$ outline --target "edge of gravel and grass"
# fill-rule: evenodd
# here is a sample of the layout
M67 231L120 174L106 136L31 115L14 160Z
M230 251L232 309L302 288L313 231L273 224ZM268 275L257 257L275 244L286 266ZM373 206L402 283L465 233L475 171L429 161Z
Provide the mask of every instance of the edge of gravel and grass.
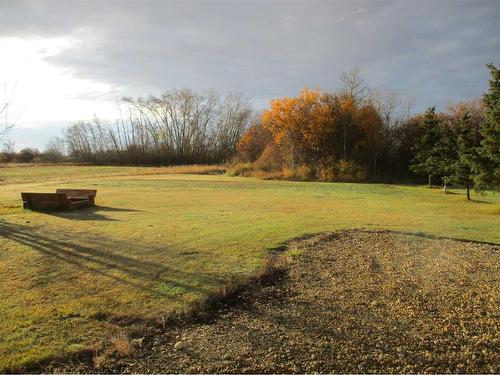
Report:
M65 372L70 370L74 366L80 367L84 365L90 370L96 362L105 359L123 359L133 353L135 349L143 346L143 341L147 342L170 328L198 322L204 322L216 319L218 311L223 307L233 306L238 303L242 295L259 289L264 285L275 283L286 271L287 258L283 256L288 245L297 238L286 242L277 247L269 249L269 256L262 266L244 278L236 279L208 295L205 300L193 303L185 309L176 311L160 320L145 319L134 315L119 317L118 326L129 326L128 336L109 337L107 341L95 346L82 348L71 353L50 356L38 361L29 362L17 367L5 368L1 371L7 373L44 372L53 372L63 367ZM307 235L299 238L309 238L315 235ZM105 320L106 316L96 317Z
M59 355L50 356L38 361L26 362L22 366L3 368L4 372L12 373L31 372L49 372L61 368L68 370L75 366L79 367L83 365L88 367L89 372L94 366L96 359L103 362L103 358L122 359L132 353L138 346L142 347L143 341L147 342L171 327L216 319L219 311L239 303L242 295L251 294L264 286L278 282L286 271L290 256L295 256L293 250L289 251L290 244L299 241L313 239L322 234L316 233L296 237L283 242L277 246L268 249L268 256L262 266L242 279L236 279L208 295L204 301L194 303L185 309L177 311L159 320L146 320L137 316L120 316L119 325L130 326L128 336L112 337L96 346L82 348L73 352ZM104 315L101 319L107 319Z
M295 257L300 256L305 248L337 239L344 235L360 233L405 235L434 240L447 240L467 243L487 245L498 247L497 243L452 238L419 232L405 232L390 230L381 230L361 228L352 228L329 232L324 232L304 235L290 239L273 248L268 249L268 257L266 263L250 275L222 287L215 292L209 295L205 301L194 304L185 310L176 312L161 322L129 320L122 323L136 325L136 329L131 331L130 336L113 338L98 348L88 349L66 356L48 358L38 363L33 363L22 369L13 369L13 371L70 372L108 372L117 370L122 372L129 360L137 354L148 349L155 338L164 334L173 328L216 321L223 312L258 296L262 288L269 286L279 286L283 281L286 274L290 271L289 267Z

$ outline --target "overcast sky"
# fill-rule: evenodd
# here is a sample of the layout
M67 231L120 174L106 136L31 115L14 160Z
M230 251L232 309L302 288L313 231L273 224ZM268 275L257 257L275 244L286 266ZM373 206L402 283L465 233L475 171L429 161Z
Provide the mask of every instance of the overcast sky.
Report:
M481 95L487 86L488 74L484 64L500 61L500 0L360 1L198 1L84 1L0 0L0 96L14 99L10 115L18 123L11 136L19 148L25 146L43 147L49 136L59 133L62 127L75 121L89 119L95 115L110 119L115 116L116 103L121 97L154 94L173 88L215 89L222 94L236 90L244 93L257 109L264 108L271 98L297 94L304 86L334 89L339 86L339 73L359 65L370 86L414 96L417 111L433 104L443 110L449 102L474 98Z

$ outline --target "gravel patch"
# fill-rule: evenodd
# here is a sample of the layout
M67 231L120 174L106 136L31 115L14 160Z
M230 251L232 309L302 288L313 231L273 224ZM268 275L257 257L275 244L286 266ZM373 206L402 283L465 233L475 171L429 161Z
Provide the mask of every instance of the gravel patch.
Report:
M383 232L344 231L289 243L287 255L290 259L286 274L271 285L244 293L235 305L223 307L211 321L204 323L190 323L157 336L131 357L119 360L99 369L104 372L181 373L381 373L496 373L500 373L499 336L500 246Z

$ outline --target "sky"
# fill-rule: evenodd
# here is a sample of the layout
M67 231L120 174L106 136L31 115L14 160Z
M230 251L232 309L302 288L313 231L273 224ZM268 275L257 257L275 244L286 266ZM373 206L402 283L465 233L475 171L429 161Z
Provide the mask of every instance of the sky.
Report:
M8 136L18 148L35 147L42 149L51 136L60 134L63 128L77 121L98 117L110 120L116 118L119 101L123 96L156 95L174 88L215 89L222 95L235 91L243 93L257 110L265 108L271 98L295 95L304 87L334 90L341 85L339 74L359 66L369 86L414 98L416 112L433 105L442 110L451 102L479 97L488 87L488 74L485 63L500 62L500 0L415 0L253 1L160 1L0 0L0 101L10 101L9 119L17 124Z

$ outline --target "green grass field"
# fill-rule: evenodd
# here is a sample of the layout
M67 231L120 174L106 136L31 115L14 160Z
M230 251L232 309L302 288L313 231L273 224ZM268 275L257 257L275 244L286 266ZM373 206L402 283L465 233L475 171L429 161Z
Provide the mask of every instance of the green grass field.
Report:
M111 337L127 333L127 327L119 324L120 317L140 317L146 319L159 319L175 311L184 309L194 301L202 301L209 293L236 278L244 277L262 265L270 249L291 238L307 234L346 228L367 228L429 233L449 237L500 243L500 196L493 194L483 196L473 195L475 201L467 202L463 191L455 190L445 196L439 189L398 185L267 181L218 175L174 174L178 172L194 173L196 168L180 169L128 167L91 167L43 166L39 167L0 168L0 280L0 370L19 369L24 365L56 355L71 353L98 344ZM57 187L76 187L98 189L96 208L73 212L40 213L21 209L20 191L52 191ZM212 170L200 166L206 174Z

